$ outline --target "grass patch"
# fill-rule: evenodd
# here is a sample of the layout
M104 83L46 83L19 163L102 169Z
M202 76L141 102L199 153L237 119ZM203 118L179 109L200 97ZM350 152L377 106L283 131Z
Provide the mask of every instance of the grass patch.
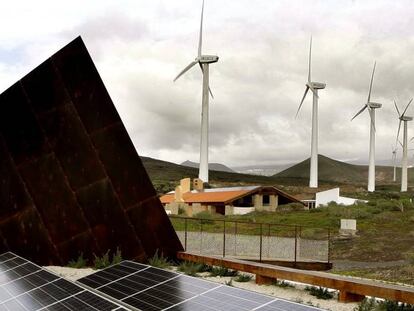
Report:
M83 253L81 252L79 256L76 260L72 260L68 263L67 267L74 268L83 268L87 267L87 258L86 260L83 256Z
M217 266L216 266L212 268L210 272L210 276L215 277L234 277L238 275L238 271L236 270L232 270L225 267Z
M94 253L94 269L103 269L109 267L111 264L111 262L109 258L109 254L110 250L109 250L104 254L103 253L102 257L96 256Z
M310 286L306 286L304 290L308 291L310 295L314 296L319 299L327 300L332 299L334 295L325 288L321 287Z
M282 288L294 288L295 286L283 280L279 281L280 280L276 280L272 281L271 285L276 286Z
M244 274L241 274L237 275L234 279L234 281L239 282L248 282L252 279L252 275Z
M167 268L173 264L167 259L167 258L162 255L164 254L158 255L158 249L152 257L148 259L148 264L154 267L163 268Z
M198 276L198 273L208 272L211 271L211 266L209 266L204 264L191 262L187 261L182 261L178 267L178 271L182 272L187 275L194 276Z

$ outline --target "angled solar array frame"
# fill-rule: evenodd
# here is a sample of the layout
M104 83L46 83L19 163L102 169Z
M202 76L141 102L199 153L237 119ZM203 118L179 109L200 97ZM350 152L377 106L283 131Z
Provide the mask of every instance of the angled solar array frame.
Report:
M241 289L201 279L130 261L123 261L119 264L105 269L80 279L77 282L93 291L110 298L115 299L124 306L136 310L204 311L223 310L229 311L234 310L241 311L245 310L270 311L313 311L321 309Z
M11 252L0 254L0 310L11 311L45 310L56 311L75 311L86 310L90 311L103 310L115 310L119 311L128 309L116 302L91 291L84 287L67 280Z

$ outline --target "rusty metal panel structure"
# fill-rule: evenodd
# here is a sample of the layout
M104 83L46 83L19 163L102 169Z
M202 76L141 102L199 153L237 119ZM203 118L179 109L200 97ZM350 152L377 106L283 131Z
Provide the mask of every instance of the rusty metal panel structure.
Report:
M87 258L120 248L124 258L132 258L143 261L158 251L168 256L174 256L182 247L111 99L82 40L78 37L0 95L0 252L12 251L40 264L66 264L69 260L77 258L81 252Z

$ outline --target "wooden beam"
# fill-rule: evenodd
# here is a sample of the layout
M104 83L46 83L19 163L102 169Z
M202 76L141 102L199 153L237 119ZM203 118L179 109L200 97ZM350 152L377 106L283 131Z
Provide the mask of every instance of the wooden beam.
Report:
M414 288L391 284L382 283L377 281L363 279L359 279L322 272L316 271L306 271L285 267L277 266L234 259L200 255L183 252L177 252L177 258L183 260L208 264L208 265L221 266L240 271L251 273L259 276L259 280L276 279L282 279L339 290L339 300L343 302L350 302L359 301L365 296L369 296L407 303L414 304Z

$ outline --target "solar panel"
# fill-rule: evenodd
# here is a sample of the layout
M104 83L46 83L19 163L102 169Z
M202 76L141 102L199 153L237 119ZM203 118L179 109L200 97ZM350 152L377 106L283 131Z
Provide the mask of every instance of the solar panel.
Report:
M129 261L124 261L119 264L100 271L78 280L78 282L89 287L94 291L109 296L132 308L151 311L160 310L183 311L233 311L253 310L268 311L308 311L320 309L240 289L161 269Z
M116 310L127 310L120 305L96 294L78 285L53 274L17 255L9 252L0 255L0 311L23 311L46 310L63 311L67 310L76 311L85 310L92 311L101 310L105 311Z

